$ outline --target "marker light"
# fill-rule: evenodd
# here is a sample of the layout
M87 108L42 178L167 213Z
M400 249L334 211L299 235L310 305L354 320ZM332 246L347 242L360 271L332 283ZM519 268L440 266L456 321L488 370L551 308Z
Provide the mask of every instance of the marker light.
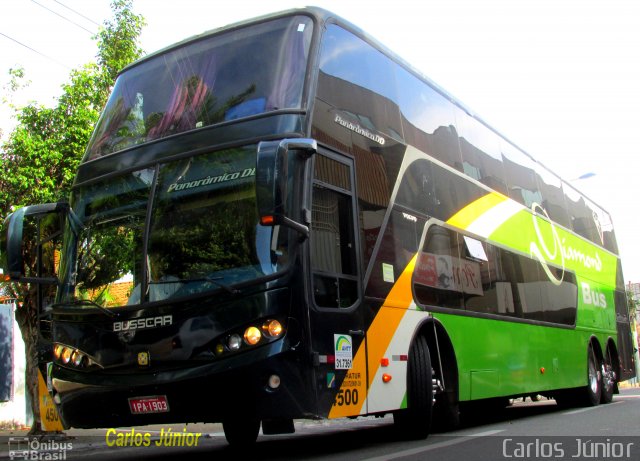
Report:
M241 343L241 337L237 334L232 334L228 339L228 343L227 341L228 348L232 351L236 351L240 349Z
M218 343L215 348L215 351L216 355L222 355L224 352L224 348L223 344L219 343Z
M280 385L281 383L281 378L277 375L274 374L270 376L268 380L268 384L269 388L276 390Z
M262 329L271 337L276 338L281 335L283 331L283 327L281 323L277 320L268 320L263 324Z
M385 383L387 383L391 381L392 380L392 376L388 374L384 373L382 376L382 381Z
M262 336L262 335L259 329L254 326L251 326L245 330L244 337L245 342L249 345L256 345L260 340Z
M261 225L266 226L272 226L275 224L275 220L274 216L270 215L265 215L267 216L262 216L260 217L260 221Z

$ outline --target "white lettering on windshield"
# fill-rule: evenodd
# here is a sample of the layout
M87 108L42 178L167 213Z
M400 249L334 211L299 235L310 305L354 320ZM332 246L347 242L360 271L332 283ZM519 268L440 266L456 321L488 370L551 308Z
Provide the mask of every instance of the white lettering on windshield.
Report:
M168 193L206 186L213 184L222 183L236 180L241 178L245 178L255 176L255 168L248 168L241 171L231 173L227 173L217 176L211 176L188 182L170 184L167 191Z

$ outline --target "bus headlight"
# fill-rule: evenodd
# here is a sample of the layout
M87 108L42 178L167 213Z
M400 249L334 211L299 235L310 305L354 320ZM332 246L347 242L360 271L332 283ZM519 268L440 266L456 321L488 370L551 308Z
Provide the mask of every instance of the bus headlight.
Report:
M53 350L53 355L55 360L60 360L61 358L64 347L62 344L55 344Z
M251 326L246 329L244 333L244 339L247 344L252 346L257 344L260 340L262 336L261 332L260 331L257 327L253 326Z
M68 347L63 347L62 351L61 356L62 363L67 364L70 362L72 353L72 349Z
M280 336L283 332L283 326L278 320L272 319L265 322L262 327L263 331L271 337L276 338Z
M228 338L227 345L230 351L236 351L240 349L242 340L240 336L237 334L233 334Z
M58 343L54 343L53 348L53 354L54 360L60 364L67 365L72 365L77 368L88 370L97 367L102 368L102 366L93 358L88 354L73 347Z
M80 351L76 350L72 353L71 358L71 362L77 367L81 367L83 364L85 357Z

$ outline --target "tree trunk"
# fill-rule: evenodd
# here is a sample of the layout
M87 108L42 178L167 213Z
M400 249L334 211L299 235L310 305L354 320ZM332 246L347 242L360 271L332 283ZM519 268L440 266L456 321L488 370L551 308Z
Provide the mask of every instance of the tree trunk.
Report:
M26 364L25 389L30 398L33 417L33 423L28 435L40 435L46 433L42 428L40 411L38 385L39 354L38 347L38 313L35 289L29 288L25 295L23 303L16 308L15 317L21 332L25 346Z

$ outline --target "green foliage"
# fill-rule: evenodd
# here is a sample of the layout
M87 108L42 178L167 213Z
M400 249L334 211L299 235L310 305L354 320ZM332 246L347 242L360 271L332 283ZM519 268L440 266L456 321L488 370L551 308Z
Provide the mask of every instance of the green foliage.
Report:
M55 201L67 198L77 168L118 71L123 67L141 56L142 52L137 41L144 23L144 19L131 11L131 0L113 0L112 5L114 20L107 21L96 37L98 47L97 62L72 71L68 82L62 85L62 93L54 107L50 108L34 103L16 111L17 125L2 147L0 155L0 167L3 173L0 179L0 216L5 216L12 208L29 204ZM18 91L23 85L24 73L21 69L11 70L10 91Z
M628 307L629 315L631 319L635 318L636 316L637 311L639 302L638 301L635 297L633 292L629 291L626 291L627 299L627 303Z
M62 85L62 93L53 107L32 103L21 109L11 103L12 95L26 85L24 70L20 69L10 71L11 79L8 96L2 101L15 110L17 125L0 148L0 222L14 209L25 205L57 201L68 197L76 171L90 138L94 126L105 103L118 71L143 54L137 41L145 20L132 12L132 0L113 0L111 5L114 16L112 20L106 21L96 37L97 47L97 62L88 64L71 72L68 82ZM38 309L34 286L12 284L4 287L4 291L16 295L21 306L16 313L27 350L27 387L30 394L34 419L30 434L37 434L41 431L37 392L38 349ZM98 295L107 302L111 296L106 290ZM27 266L34 266L34 261L26 261Z

